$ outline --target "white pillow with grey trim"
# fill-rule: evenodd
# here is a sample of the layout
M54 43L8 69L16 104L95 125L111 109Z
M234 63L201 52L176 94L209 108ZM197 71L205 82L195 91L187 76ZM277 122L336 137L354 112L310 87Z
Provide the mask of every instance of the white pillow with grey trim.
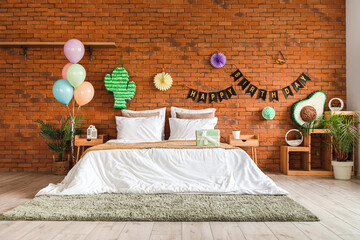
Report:
M166 139L165 138L165 129L166 111L166 107L163 107L163 108L151 110L143 110L139 111L124 109L120 110L122 111L122 114L127 113L131 114L131 113L135 114L148 113L155 113L159 112L161 120L162 120L162 140Z
M116 116L117 139L121 140L125 140L131 142L153 142L162 141L162 131L163 129L162 120L159 116L153 117L146 117L134 118L122 117Z
M219 118L213 117L215 118L195 119L187 119L171 118L169 119L170 129L170 136L169 140L196 140L196 133L195 135L196 130L209 129L214 129L217 123L218 119Z

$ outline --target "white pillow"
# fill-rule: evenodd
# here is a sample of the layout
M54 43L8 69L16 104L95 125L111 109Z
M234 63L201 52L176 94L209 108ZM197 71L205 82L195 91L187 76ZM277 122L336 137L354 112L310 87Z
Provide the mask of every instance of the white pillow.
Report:
M214 129L217 123L218 119L219 118L213 117L215 118L197 119L187 119L171 118L169 119L170 129L170 136L169 140L193 140L197 139L195 134L196 130L207 129Z
M166 111L166 107L163 107L163 108L151 110L147 110L137 111L125 109L120 110L123 112L134 113L154 113L158 112L160 113L160 117L162 121L162 140L166 139L165 138L165 129Z
M192 114L203 113L213 113L213 117L215 117L215 113L216 109L215 108L211 108L195 110L181 108L175 107L171 107L171 118L176 118L176 112Z
M132 142L154 142L162 140L162 132L163 128L162 123L162 119L159 117L150 117L132 118L122 117L116 116L117 135L117 139L126 140Z

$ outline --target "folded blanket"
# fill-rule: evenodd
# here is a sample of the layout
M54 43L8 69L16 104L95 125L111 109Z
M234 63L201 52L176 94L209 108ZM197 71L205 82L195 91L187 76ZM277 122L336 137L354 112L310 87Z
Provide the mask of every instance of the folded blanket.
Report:
M220 146L197 146L196 144L196 140L172 140L168 141L152 142L130 143L120 143L108 142L104 144L97 145L89 148L83 153L81 157L82 157L87 153L91 151L103 150L122 149L141 149L158 148L162 148L185 149L195 149L212 148L233 149L237 149L237 147L224 143L220 143Z

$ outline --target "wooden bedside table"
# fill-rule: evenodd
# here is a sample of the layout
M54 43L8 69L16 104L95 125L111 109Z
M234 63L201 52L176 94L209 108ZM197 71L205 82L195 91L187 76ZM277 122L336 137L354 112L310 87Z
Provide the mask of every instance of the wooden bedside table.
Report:
M77 155L76 162L78 162L80 154L80 147L83 153L85 149L83 148L97 145L102 144L104 143L105 135L98 135L98 138L96 139L87 140L87 139L86 135L75 135L75 140L74 144L77 148Z
M256 147L260 146L259 145L259 139L258 135L240 135L240 139L234 139L232 134L230 135L228 135L228 144L238 147L251 147L251 150L252 158L256 165L258 165Z

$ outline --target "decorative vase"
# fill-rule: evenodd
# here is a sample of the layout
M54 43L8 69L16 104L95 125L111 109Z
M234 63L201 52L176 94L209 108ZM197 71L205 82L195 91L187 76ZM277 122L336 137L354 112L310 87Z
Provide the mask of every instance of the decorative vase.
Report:
M69 169L69 161L65 160L66 161L55 161L55 157L53 155L54 163L53 161L52 173L56 175L66 175L68 173Z
M350 180L351 178L353 163L353 161L346 161L342 162L336 161L332 161L332 163L334 174L335 179L340 180Z

